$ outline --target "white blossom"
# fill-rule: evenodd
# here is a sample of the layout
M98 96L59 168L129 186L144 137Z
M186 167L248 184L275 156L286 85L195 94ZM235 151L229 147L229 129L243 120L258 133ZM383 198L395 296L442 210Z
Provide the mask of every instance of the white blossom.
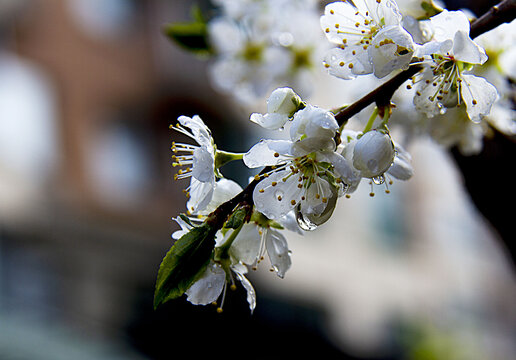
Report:
M223 6L223 13L208 21L208 33L211 44L215 52L214 60L210 68L210 76L216 89L233 95L236 100L245 105L252 105L275 87L289 85L305 96L311 93L314 64L319 62L323 34L319 30L316 2L312 0L272 0L236 2L225 0L218 3Z
M469 37L469 21L466 15L460 11L445 11L429 19L434 30L433 40L421 46L417 51L417 55L428 60L427 67L418 80L419 84L414 101L416 108L430 117L444 113L447 108L464 104L469 118L476 123L480 122L483 116L488 115L493 104L498 97L496 88L483 78L468 73L474 65L480 65L487 61L487 56L484 50Z
M173 154L172 158L174 167L178 166L182 167L174 177L176 180L191 177L190 184L184 191L189 197L187 204L188 212L195 213L204 209L211 200L215 186L215 145L209 129L204 123L199 116L195 115L194 117L181 116L178 118L179 124L170 127L193 139L198 145L173 142L171 147Z
M394 0L359 0L354 2L355 6L349 2L337 2L329 4L325 7L325 13L321 18L321 26L329 41L338 46L327 53L324 63L330 74L345 79L350 79L358 75L374 73L376 77L381 78L398 69L406 69L411 60L415 49L415 45L411 36L401 25L401 15Z
M279 219L295 209L299 210L306 216L312 215L316 216L324 213L329 204L336 204L331 200L340 193L332 189L343 187L353 175L350 166L344 157L336 152L335 137L338 125L332 113L311 105L297 112L294 116L290 129L290 140L263 140L251 148L244 156L244 161L247 166L253 168L265 166L273 166L274 170L262 175L263 180L255 187L253 198L256 209L271 219Z
M293 117L293 115L299 108L301 104L301 98L290 88L287 87L283 88L278 88L272 92L267 101L267 113L263 115L264 114L255 113L251 114L250 120L267 129L274 130L282 128L289 119Z

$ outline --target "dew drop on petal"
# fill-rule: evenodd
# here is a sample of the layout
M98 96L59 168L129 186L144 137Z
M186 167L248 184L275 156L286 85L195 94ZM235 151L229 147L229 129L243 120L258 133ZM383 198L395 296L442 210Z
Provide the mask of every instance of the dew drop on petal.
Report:
M380 185L384 183L385 182L385 178L384 175L378 175L380 176L376 176L372 178L373 183L377 185Z
M296 220L300 228L305 231L312 231L316 229L318 226L307 218L303 216L302 211L301 213L299 205L296 209Z

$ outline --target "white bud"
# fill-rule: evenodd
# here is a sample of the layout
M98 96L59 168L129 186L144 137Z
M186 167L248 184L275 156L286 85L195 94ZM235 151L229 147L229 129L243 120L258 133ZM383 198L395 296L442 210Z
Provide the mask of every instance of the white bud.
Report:
M372 178L381 175L390 168L394 160L395 152L394 145L389 135L376 130L368 131L355 143L353 155L353 166L360 171L362 176L368 178Z
M283 88L279 88L273 91L269 97L267 101L267 112L270 114L274 113L284 115L291 116L294 112L298 110L301 100L299 96L290 88L285 87Z
M267 101L267 114L253 113L250 118L251 121L269 130L276 130L282 128L285 124L294 114L300 107L302 102L300 97L290 88L285 87L283 88L278 88L272 92Z

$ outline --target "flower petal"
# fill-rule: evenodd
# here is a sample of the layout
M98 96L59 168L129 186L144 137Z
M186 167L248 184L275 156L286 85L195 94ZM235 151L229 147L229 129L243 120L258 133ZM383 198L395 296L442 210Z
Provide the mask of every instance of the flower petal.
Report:
M231 256L235 259L245 264L250 265L255 263L259 255L260 250L261 238L258 227L254 224L245 224L231 246L229 251Z
M262 140L256 144L243 156L243 160L246 166L250 168L255 168L265 166L277 165L288 160L288 155L290 154L292 142L284 140Z
M324 59L325 66L329 69L330 74L339 78L346 79L352 79L359 75L369 74L373 72L373 65L369 57L368 51L360 45L358 46L352 45L343 49L338 47L328 51Z
M402 147L398 144L395 144L396 154L392 166L388 169L387 173L400 180L406 180L410 179L413 175L414 171L411 162L411 157L409 153Z
M458 31L455 35L453 45L453 56L458 60L466 63L473 64L482 64L486 62L488 58L484 49L474 42L469 36L469 35L462 31Z
M252 113L250 119L251 121L257 124L266 129L272 130L276 130L282 128L289 119L288 115L275 113L268 113L264 115L257 113Z
M443 41L448 39L453 40L457 32L460 31L464 32L469 36L470 26L469 20L465 13L461 11L449 11L445 9L442 12L430 18L430 23L434 30L433 41Z
M195 305L207 305L217 300L223 290L226 280L226 275L221 266L213 262L210 262L203 275L185 292L188 301Z
M188 211L194 214L198 213L206 208L212 199L213 193L215 186L215 182L200 182L195 177L191 177L189 192L190 197L187 203L187 207Z
M415 47L411 35L399 25L394 26L388 26L381 29L374 38L372 44L368 48L368 52L374 66L374 73L376 77L383 78L395 70L402 69L406 69L413 56Z
M207 150L205 146L199 147L194 150L193 158L192 171L192 176L201 182L214 182L215 175L214 172L214 158L213 153Z
M468 117L474 122L480 122L483 116L489 115L492 105L498 98L498 93L495 87L486 80L486 79L469 74L463 74L461 78L462 79L461 86L461 96L466 106Z
M266 229L265 242L268 255L272 265L275 269L277 271L277 275L282 279L285 275L286 271L290 268L291 264L291 260L290 253L287 242L284 236L279 232L275 230L271 229Z
M249 306L251 312L253 312L256 306L256 293L251 283L243 274L243 273L236 269L232 267L232 269L236 275L238 280L239 280L246 291L247 293L247 299Z
M298 187L298 176L294 174L289 169L274 172L268 177L259 182L253 191L253 198L256 209L269 218L275 220L280 218L290 212L301 199L303 188Z

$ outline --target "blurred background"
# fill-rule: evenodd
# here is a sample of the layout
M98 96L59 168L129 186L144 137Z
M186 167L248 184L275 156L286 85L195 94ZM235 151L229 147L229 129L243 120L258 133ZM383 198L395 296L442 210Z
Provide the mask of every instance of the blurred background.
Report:
M486 141L484 153L466 159L456 151L445 151L426 140L417 141L411 149L416 176L406 183L395 183L388 195L379 190L375 198L369 198L370 187L362 185L351 199L341 201L331 222L304 236L288 236L294 264L282 281L263 266L249 275L258 294L257 308L251 316L242 289L227 297L223 314L217 314L214 307L194 307L183 298L170 302L156 311L152 309L154 283L159 265L172 243L170 235L178 226L170 219L184 210L183 184L174 183L170 157L170 142L178 137L167 128L180 115L199 115L208 123L219 146L228 151L244 151L256 141L256 129L247 124L248 113L211 88L206 70L207 62L179 49L161 34L164 23L189 20L190 0L0 0L0 359L96 359L171 359L179 356L242 357L250 359L272 359L314 354L323 359L516 359L516 291L512 220L514 200L510 170L514 160L514 142L501 136ZM244 184L248 175L236 166L223 171L238 173L236 180ZM480 13L490 4L468 4ZM468 5L452 3L450 9Z

